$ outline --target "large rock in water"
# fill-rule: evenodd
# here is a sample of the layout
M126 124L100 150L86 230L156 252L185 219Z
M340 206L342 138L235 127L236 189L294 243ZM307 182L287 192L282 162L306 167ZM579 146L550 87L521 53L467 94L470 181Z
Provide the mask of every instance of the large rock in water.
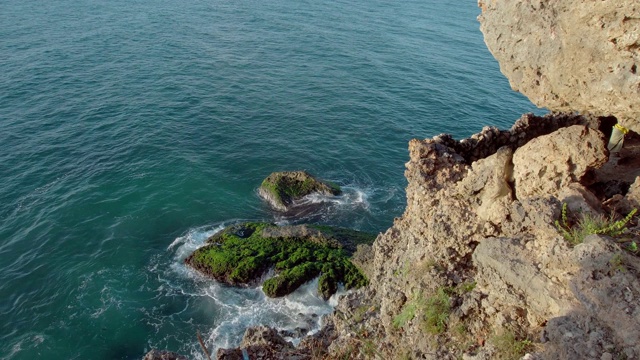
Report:
M229 285L245 285L257 282L268 269L275 268L276 276L265 280L262 287L267 296L278 297L289 294L305 283L319 276L318 293L326 300L337 291L338 283L343 283L346 289L357 288L367 284L367 279L362 273L349 259L359 244L371 244L375 239L375 235L347 229L316 225L278 226L266 223L243 223L227 227L207 240L208 244L198 249L185 260L186 264L206 275Z
M482 13L479 17L486 44L499 63L502 73L508 78L513 89L524 94L536 105L555 111L590 113L601 116L613 115L625 126L640 133L640 2L636 0L610 0L596 1L574 0L537 0L533 1L479 0Z
M269 175L262 183L258 190L258 194L270 204L275 209L281 211L288 211L295 201L313 193L325 195L337 195L341 193L340 189L337 185L321 181L304 171L286 171L284 172L275 172Z

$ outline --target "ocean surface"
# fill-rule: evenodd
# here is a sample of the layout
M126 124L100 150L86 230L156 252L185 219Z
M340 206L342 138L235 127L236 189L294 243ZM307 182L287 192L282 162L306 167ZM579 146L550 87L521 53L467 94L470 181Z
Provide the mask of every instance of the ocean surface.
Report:
M139 359L151 348L167 348L202 360L195 332L200 332L210 350L239 344L245 326L262 323L287 328L317 329L318 315L330 312L335 298L325 303L315 296L312 283L285 299L266 299L260 288L227 288L184 267L182 260L220 227L245 219L287 222L302 221L342 226L381 233L404 211L404 173L408 140L448 132L459 138L478 132L485 124L507 128L524 112L541 111L511 89L484 44L476 18L479 12L475 1L411 0L296 1L60 0L54 1L2 0L0 8L0 359ZM325 209L302 219L282 218L271 212L256 195L256 188L271 171L303 169L344 186L345 195L327 201Z

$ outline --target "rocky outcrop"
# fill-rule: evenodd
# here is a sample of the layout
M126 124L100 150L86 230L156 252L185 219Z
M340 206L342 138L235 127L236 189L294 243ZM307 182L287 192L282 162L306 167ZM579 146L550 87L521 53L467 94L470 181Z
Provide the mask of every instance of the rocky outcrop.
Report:
M519 358L529 352L528 359L602 359L640 356L637 340L640 330L640 259L625 249L635 237L633 230L623 240L593 235L574 247L560 234L554 222L562 217L562 202L580 204L587 211L599 214L602 200L591 192L592 173L608 159L598 119L561 115L532 119L531 115L522 117L508 132L486 127L481 134L459 142L445 135L425 140L412 140L409 145L410 157L405 174L408 180L406 210L385 233L378 236L366 258L370 285L342 298L333 315L326 320L331 326L323 332L330 345L322 348L322 355L331 358L366 358L485 359ZM628 194L620 194L620 203L636 204L638 181L627 185ZM309 354L310 349L304 341L297 350Z
M285 212L290 210L297 200L314 193L322 195L337 195L341 193L340 187L334 184L321 181L304 171L288 171L284 172L275 172L271 174L263 181L258 190L258 194L276 210Z
M407 207L402 217L374 243L371 283L367 290L352 295L339 305L334 319L339 336L330 349L333 354L370 340L378 352L392 354L405 350L410 357L441 359L505 357L504 338L510 339L512 345L535 353L538 359L599 359L608 355L636 357L640 352L631 339L640 329L636 307L640 305L640 281L632 280L640 266L640 259L627 253L610 238L598 237L574 248L560 235L554 224L560 216L562 202L572 200L597 214L600 201L589 190L590 174L609 158L596 120L583 118L561 123L550 116L532 123L523 118L508 132L482 130L503 146L489 154L491 140L475 142L482 149L466 148L471 140L457 142L443 135L427 140L413 140L410 144L410 160L407 164ZM434 309L440 309L444 326L430 327ZM624 271L614 268L618 254L623 257ZM608 308L620 309L612 320L605 315ZM435 307L437 299L449 300L450 307ZM536 137L536 129L551 126L546 134ZM358 328L367 328L368 337L358 336ZM480 153L487 156L472 162L467 160ZM359 346L358 356L366 359L366 350ZM528 141L521 141L519 134L532 134ZM567 327L576 326L574 335L567 335ZM586 259L599 258L599 266ZM619 289L614 296L605 289ZM598 266L600 275L594 276L594 266ZM624 303L622 285L628 294Z
M285 340L275 329L262 326L248 328L245 333L242 342L239 348L231 349L219 349L216 355L217 359L223 360L265 359L290 359L295 358L295 348L291 343Z
M499 63L502 73L508 78L513 89L524 94L537 106L556 111L588 113L603 116L613 115L628 128L640 133L640 17L640 4L635 0L607 0L603 1L569 0L556 1L546 0L524 1L492 0L478 0L482 11L479 19L486 44Z

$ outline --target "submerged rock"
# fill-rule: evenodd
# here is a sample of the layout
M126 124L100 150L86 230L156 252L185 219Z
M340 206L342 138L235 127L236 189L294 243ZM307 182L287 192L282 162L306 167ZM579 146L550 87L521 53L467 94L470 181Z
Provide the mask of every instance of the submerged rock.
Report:
M198 249L186 259L185 263L204 274L229 285L244 285L254 283L259 280L267 270L274 268L277 275L263 282L263 290L268 297L279 297L289 294L305 283L320 275L318 289L319 293L325 300L336 292L338 283L343 283L347 289L361 287L367 283L366 277L349 259L359 244L372 244L375 235L353 230L319 225L278 226L267 223L243 223L227 227L207 240L208 245Z
M321 181L304 171L287 171L283 172L275 172L269 175L262 183L258 190L258 194L276 210L286 212L291 208L295 201L314 193L325 195L339 195L341 191L340 187L331 183Z

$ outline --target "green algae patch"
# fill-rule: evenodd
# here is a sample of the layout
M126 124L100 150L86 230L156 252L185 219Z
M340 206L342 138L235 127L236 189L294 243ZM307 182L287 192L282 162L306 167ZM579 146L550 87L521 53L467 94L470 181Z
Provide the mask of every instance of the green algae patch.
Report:
M317 228L305 225L287 226L278 226L266 223L243 223L228 227L208 239L208 245L198 249L186 259L185 263L204 274L229 285L246 285L258 282L269 269L274 269L276 275L264 281L263 290L268 297L279 297L289 294L305 283L319 276L318 293L326 300L337 291L338 284L342 283L348 289L365 286L368 282L365 276L349 259L351 252L346 249L353 243L367 239L372 242L375 236L353 230L327 227ZM341 241L349 240L348 234L354 237L345 247Z
M338 195L342 192L339 186L330 182L321 181L304 171L287 171L283 172L275 172L269 175L262 183L258 190L258 194L270 204L275 209L281 211L288 211L294 201L313 193L317 193L325 195Z

